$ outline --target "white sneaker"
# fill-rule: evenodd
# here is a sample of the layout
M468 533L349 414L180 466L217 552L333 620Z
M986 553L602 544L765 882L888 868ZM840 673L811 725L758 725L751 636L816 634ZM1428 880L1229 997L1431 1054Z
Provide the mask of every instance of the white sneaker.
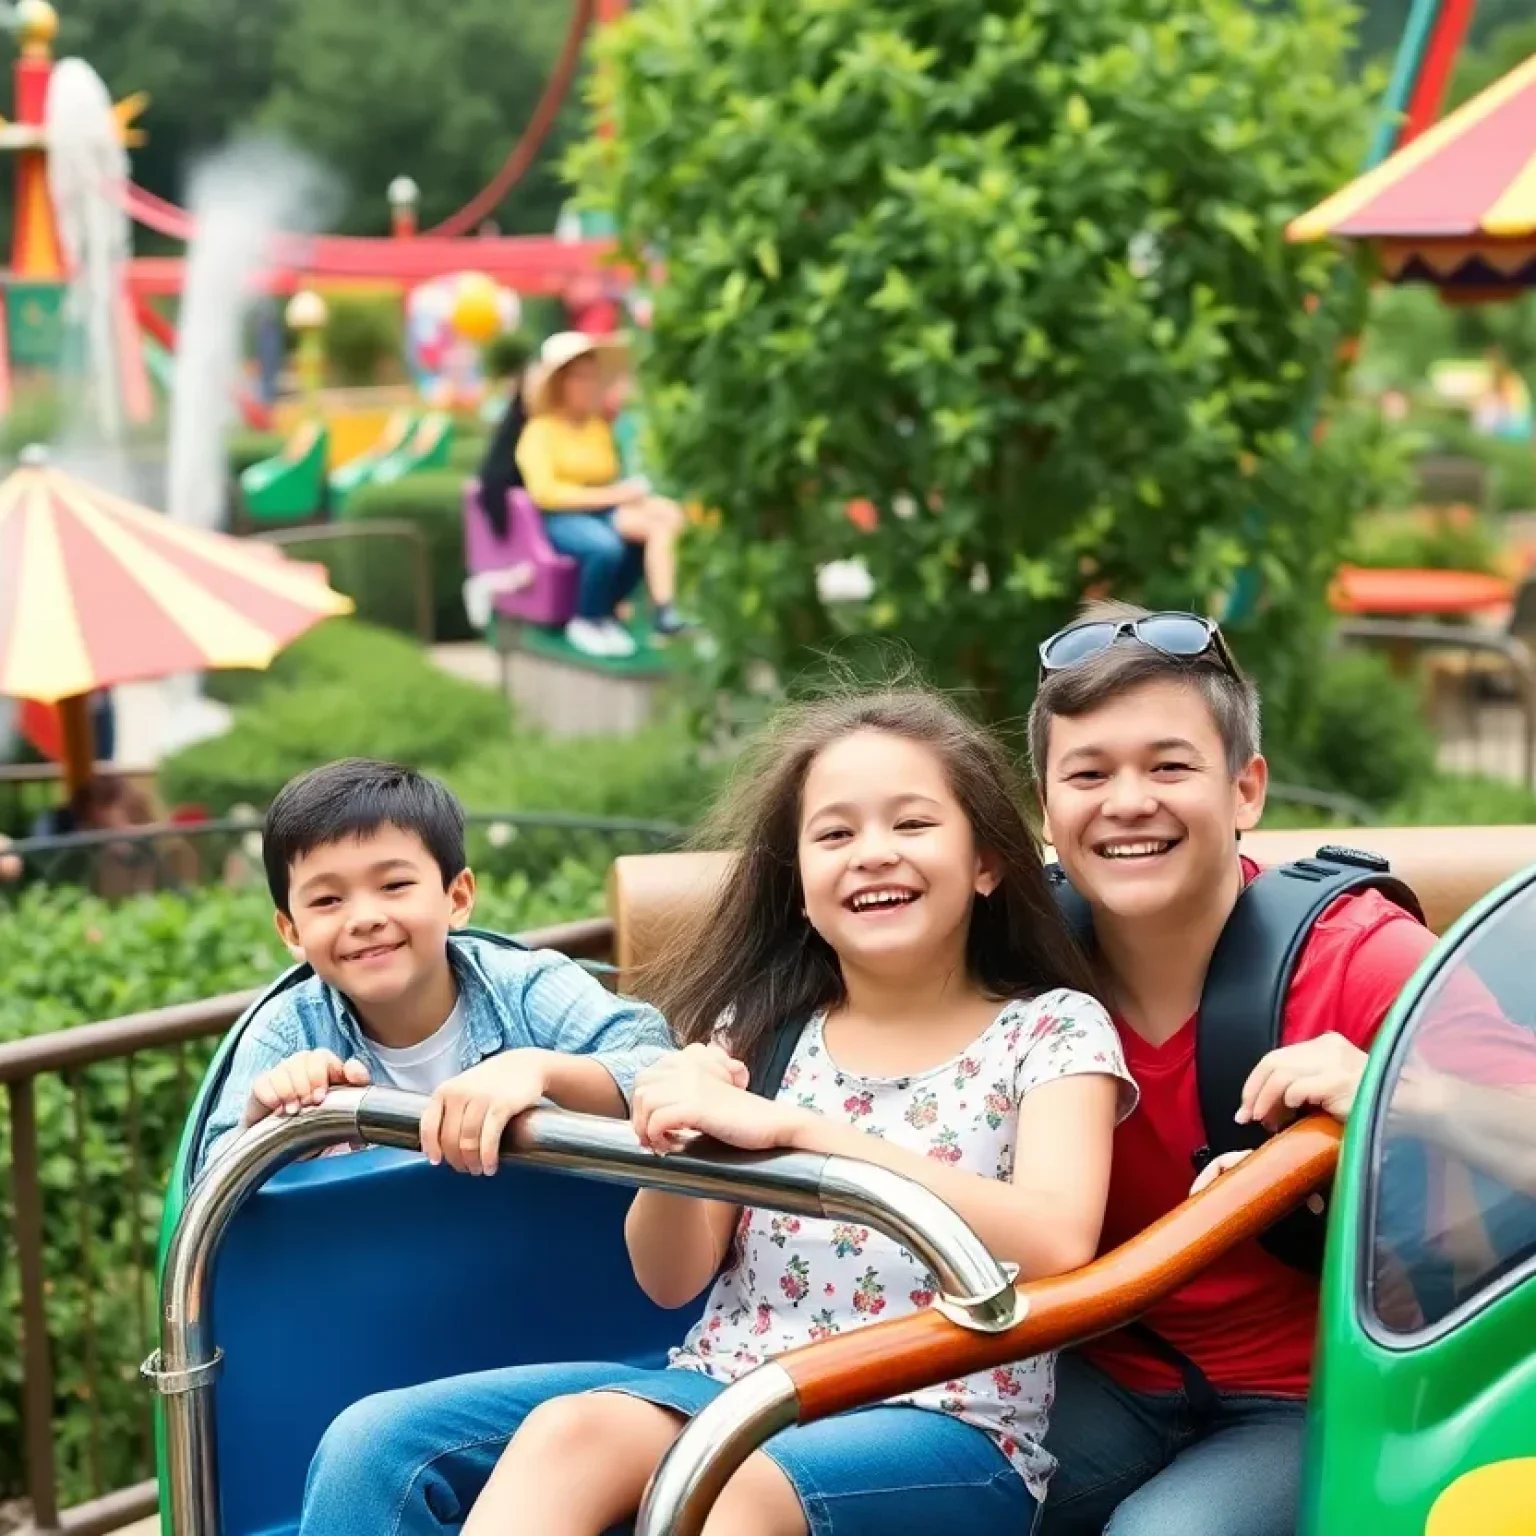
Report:
M517 592L530 585L533 579L533 568L528 562L522 562L515 566L471 575L463 584L462 594L467 619L472 628L478 631L483 630L489 625L493 614L495 598L501 594Z
M491 620L493 608L493 596L483 576L470 576L463 584L462 598L468 624L472 630L479 632L486 629Z
M570 620L565 627L564 634L569 644L580 653L594 657L606 657L612 654L605 630L601 623L585 618L577 617Z
M611 618L601 621L605 642L609 648L607 653L614 658L630 657L636 653L637 644L630 632L615 619Z

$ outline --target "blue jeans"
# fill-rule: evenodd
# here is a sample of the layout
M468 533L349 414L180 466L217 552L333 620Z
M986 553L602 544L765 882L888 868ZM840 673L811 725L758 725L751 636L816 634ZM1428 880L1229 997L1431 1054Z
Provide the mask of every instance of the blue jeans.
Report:
M1045 1445L1059 1461L1044 1506L1041 1536L1294 1536L1298 1512L1306 1403L1292 1398L1223 1395L1215 1416L1202 1424L1192 1412L1184 1392L1153 1394L1130 1391L1071 1351L1064 1351L1057 1361L1057 1389Z
M613 510L594 513L562 512L542 514L550 545L558 552L576 559L579 566L577 617L596 620L612 617L616 605L631 594L643 574L644 546L627 542L615 529Z
M348 1408L329 1428L311 1465L300 1528L301 1536L429 1536L459 1529L515 1430L534 1408L553 1398L591 1390L618 1390L692 1416L724 1388L698 1371L589 1363L505 1368L376 1395ZM811 1536L925 1536L944 1531L1029 1536L1038 1509L1022 1480L992 1441L977 1428L936 1412L905 1406L869 1408L778 1433L763 1448L790 1480L800 1498Z

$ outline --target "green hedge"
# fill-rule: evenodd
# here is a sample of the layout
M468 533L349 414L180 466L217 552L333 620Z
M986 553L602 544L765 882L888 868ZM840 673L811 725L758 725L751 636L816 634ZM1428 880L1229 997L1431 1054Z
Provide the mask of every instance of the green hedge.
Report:
M1277 778L1316 789L1343 792L1378 807L1398 801L1426 782L1435 770L1435 735L1423 717L1418 686L1395 675L1384 657L1371 651L1348 649L1328 654L1308 685L1306 711L1296 719L1266 724L1267 752Z
M449 468L464 478L477 477L489 444L489 436L484 433L457 435L449 451Z
M376 383L388 365L401 359L404 343L404 318L400 298L388 295L336 294L329 299L324 335L324 353L329 374L342 386L366 386Z
M452 765L474 744L506 738L511 726L510 706L500 692L452 677L435 666L415 644L391 632L347 621L331 621L274 663L274 670L237 711L232 727L225 735L195 744L163 760L159 772L160 791L168 804L197 804L219 814L240 803L263 807L290 777L326 761L352 755L383 757L420 767Z
M1444 515L1427 520L1389 514L1360 519L1346 557L1350 563L1368 567L1389 568L1440 569L1495 573L1501 568L1502 540L1497 522L1489 516L1473 514L1463 517Z
M336 619L317 627L279 655L267 671L210 674L208 693L236 707L235 725L226 736L191 746L162 763L159 783L168 802L201 804L217 815L243 803L262 809L290 775L349 752L396 757L443 776L471 812L538 811L593 818L621 818L689 825L717 787L723 770L708 763L681 723L663 718L631 737L559 739L522 727L499 693L443 674L413 641L352 619ZM536 859L526 833L515 850L490 843L476 856L477 867L543 869L559 857L560 833L541 834Z
M49 1315L56 1378L55 1443L63 1497L70 1504L152 1475L146 1440L150 1402L136 1369L150 1349L154 1309L149 1284L166 1180L190 1098L211 1054L213 1042L144 1053L133 1060L132 1095L124 1062L102 1063L66 1080L44 1076L37 1084ZM164 894L111 906L73 891L33 887L23 893L0 929L0 1041L259 985L288 963L276 939L264 887L201 890L193 899ZM605 868L568 862L543 882L482 880L475 921L511 933L602 912ZM24 1482L20 1421L21 1359L17 1270L12 1261L0 1269L0 1502L22 1495ZM14 1209L8 1159L0 1176L0 1225L10 1231ZM92 1487L90 1439L93 1416L100 1416L101 1488ZM99 1363L96 1396L90 1394L89 1351ZM9 1137L7 1100L0 1098L0 1136ZM86 1317L94 1319L95 1345L88 1342Z
M456 468L416 472L388 485L362 487L342 511L343 520L404 519L419 527L426 539L433 577L436 639L443 641L473 638L463 610L462 585L465 574L462 507L465 473Z
M235 479L249 466L280 453L286 440L281 432L241 429L231 433L227 441L226 452L231 477Z
M324 621L282 650L265 670L240 669L205 674L204 688L209 696L227 704L244 705L272 690L337 683L355 683L360 692L376 693L403 675L411 683L445 676L431 662L417 642L394 631L349 617Z

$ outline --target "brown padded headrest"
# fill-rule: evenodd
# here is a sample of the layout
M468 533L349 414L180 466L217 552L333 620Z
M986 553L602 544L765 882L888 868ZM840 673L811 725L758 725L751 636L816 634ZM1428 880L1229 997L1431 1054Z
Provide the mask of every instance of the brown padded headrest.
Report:
M1242 851L1265 866L1308 856L1330 843L1357 846L1389 858L1393 871L1419 895L1431 928L1440 933L1484 895L1518 871L1536 863L1536 825L1514 826L1267 831L1244 834ZM624 856L614 861L609 878L609 907L615 923L615 954L621 989L645 995L645 978L637 972L654 960L682 924L692 925L704 917L733 864L729 853L687 853Z

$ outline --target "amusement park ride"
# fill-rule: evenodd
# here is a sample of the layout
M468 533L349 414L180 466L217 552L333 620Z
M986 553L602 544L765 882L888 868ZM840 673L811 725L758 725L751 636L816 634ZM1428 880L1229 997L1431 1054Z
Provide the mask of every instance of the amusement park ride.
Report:
M486 236L475 233L531 165L571 86L588 31L622 15L627 0L575 0L562 50L526 129L486 188L451 216L424 232L416 229L414 184L403 176L390 188L394 233L384 238L280 234L256 287L269 295L286 296L315 280L392 282L404 289L468 268L522 294L559 295L578 310L600 302L612 241L558 236ZM11 17L18 47L14 71L14 120L0 119L0 148L15 154L15 209L10 267L0 274L0 417L10 411L15 374L50 373L60 367L63 313L71 263L60 229L60 211L49 160L55 145L49 117L50 90L67 60L55 65L52 47L59 21L49 0L19 0ZM115 313L124 407L130 421L148 419L151 401L142 348L143 333L173 350L176 332L151 301L181 294L184 272L181 257L138 257L123 261ZM134 224L190 244L197 229L188 211L134 183L124 174L105 179L100 191ZM124 151L145 138L136 124L149 100L140 92L111 107L117 140ZM265 408L249 398L240 403L249 425L265 425Z

